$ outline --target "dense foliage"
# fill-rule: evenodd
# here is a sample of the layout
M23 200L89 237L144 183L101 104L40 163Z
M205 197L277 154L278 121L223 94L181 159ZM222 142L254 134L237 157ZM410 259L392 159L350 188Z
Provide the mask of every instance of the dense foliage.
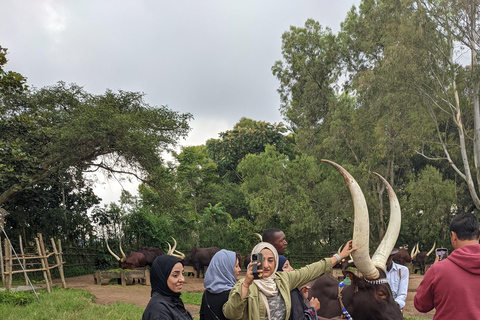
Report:
M453 215L462 212L478 212L480 205L478 198L480 171L480 140L479 71L477 57L480 52L479 9L475 1L365 1L350 10L337 35L311 18L302 26L292 26L282 37L282 59L273 63L272 73L279 80L280 110L289 126L243 118L231 129L202 145L185 147L173 153L174 162L164 164L158 152L170 149L188 130L189 114L180 114L165 107L151 107L144 102L142 94L122 91L91 96L78 86L61 83L43 89L30 89L20 74L4 71L6 49L0 51L0 204L10 212L6 226L11 235L22 234L28 238L40 232L84 245L108 238L116 249L121 240L125 250L143 246L157 246L166 249L174 236L179 249L186 252L193 246L218 246L247 254L258 239L253 234L271 227L283 229L289 242L288 252L309 252L317 256L325 255L347 241L352 236L353 210L350 195L341 176L321 159L328 159L339 163L355 177L363 190L370 211L372 251L381 239L388 224L388 201L384 184L372 173L377 172L387 179L400 199L403 212L401 232L396 246L413 246L417 243L426 248L436 241L439 246L449 247L447 226ZM99 202L82 173L97 167L108 168L111 172L128 171L142 178L138 197L124 194L120 203L87 211ZM470 58L462 63L454 56L467 47Z

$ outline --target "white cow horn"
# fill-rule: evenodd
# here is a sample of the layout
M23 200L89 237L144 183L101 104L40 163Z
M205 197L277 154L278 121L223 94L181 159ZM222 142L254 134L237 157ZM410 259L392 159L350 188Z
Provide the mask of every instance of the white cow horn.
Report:
M107 249L112 256L118 261L122 260L115 254L113 252L110 248L108 244L108 240L106 238L105 241Z
M374 172L383 182L387 189L388 194L390 202L390 214L389 223L385 234L380 244L372 257L373 264L378 267L385 271L386 262L391 252L394 247L399 235L401 223L401 212L399 202L397 197L393 189L387 181L381 176L377 173Z
M427 254L428 257L434 250L436 245L436 243L435 241L431 249Z
M323 162L326 162L334 166L336 170L340 172L345 180L348 188L349 188L352 198L354 207L354 221L353 246L358 249L352 254L357 268L367 279L379 279L379 273L369 256L369 219L368 210L365 199L360 187L353 177L342 167L334 162L322 159Z
M261 235L258 233L254 233L255 235L259 237L260 241L263 241L262 235Z

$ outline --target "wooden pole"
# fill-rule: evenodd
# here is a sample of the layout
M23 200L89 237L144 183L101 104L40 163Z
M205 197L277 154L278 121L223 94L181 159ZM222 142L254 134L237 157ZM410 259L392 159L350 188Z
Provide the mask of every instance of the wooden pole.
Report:
M63 277L63 282L65 282L64 272L63 265L64 264L63 259L63 252L62 248L61 241L59 238L57 241L57 247L59 254L59 260L60 262L59 269L61 277ZM65 285L66 287L66 284Z
M53 283L50 270L46 252L45 247L43 240L43 237L41 233L39 233L38 236L40 244L40 246L42 254L40 255L44 256L41 258L45 261L45 265L48 278L49 282L53 285Z
M66 288L66 284L63 271L63 266L61 262L60 255L55 244L55 242L53 238L51 238L51 241L54 253L55 253L55 256L56 262L58 266L61 280L62 284L62 288Z
M2 284L5 285L5 277L4 270L5 272L4 265L4 259L2 247L2 238L0 235L0 271L2 279Z
M22 238L20 234L19 236L20 251L22 258L23 256L23 266L26 271L26 263L25 256L23 248ZM25 271L24 275L25 279L25 285L29 285L27 275Z
M51 292L50 285L48 278L47 271L46 273L47 267L45 266L45 262L43 258L42 257L42 251L40 245L39 239L37 238L35 238L36 245L37 247L37 251L41 261L42 265L42 269L44 278L46 282L46 284L47 292L50 293Z
M6 276L7 274L6 281L6 290L8 293L11 289L12 283L12 266L11 251L11 247L9 239L5 239L5 249L6 269Z

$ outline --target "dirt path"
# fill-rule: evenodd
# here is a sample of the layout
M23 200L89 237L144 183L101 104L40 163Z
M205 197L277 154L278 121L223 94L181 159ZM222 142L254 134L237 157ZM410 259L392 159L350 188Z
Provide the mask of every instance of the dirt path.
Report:
M78 288L86 290L92 293L96 298L96 303L103 304L108 304L116 302L130 303L145 308L150 298L150 286L140 285L130 285L126 286L112 285L95 285L93 275L86 275L84 276L74 277L66 279L67 286L71 288ZM434 310L426 314L420 313L413 307L413 300L415 295L416 289L422 280L423 276L415 274L410 274L409 291L407 297L406 306L404 310L405 315L428 319L433 319ZM194 293L204 291L203 282L203 278L198 278L187 277L183 287L183 291ZM185 307L191 312L194 317L199 317L199 306L189 305ZM53 283L59 283L58 279Z

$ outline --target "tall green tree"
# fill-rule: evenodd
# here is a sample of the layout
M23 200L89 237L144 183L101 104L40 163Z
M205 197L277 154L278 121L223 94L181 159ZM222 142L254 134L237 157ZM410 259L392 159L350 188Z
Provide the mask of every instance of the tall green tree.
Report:
M265 150L266 145L275 145L281 152L291 150L291 140L284 135L287 130L282 123L276 124L272 124L262 121L256 121L246 118L242 118L234 127L233 129L219 134L220 139L211 139L206 142L207 153L218 166L218 172L219 176L224 178L228 181L237 183L241 182L241 177L238 173L237 166L241 160L248 154L259 154Z
M112 172L130 173L148 182L147 174L162 164L161 151L171 148L180 137L184 137L188 132L191 115L178 113L163 106L159 107L151 106L144 101L144 94L124 91L115 92L108 90L102 95L89 94L82 88L74 84L70 85L60 82L56 85L40 89L20 90L12 90L7 86L0 89L0 156L2 160L0 167L0 206L19 192L32 187L53 174L67 169L76 172L90 171L94 168L102 168ZM0 84L5 85L5 71Z

